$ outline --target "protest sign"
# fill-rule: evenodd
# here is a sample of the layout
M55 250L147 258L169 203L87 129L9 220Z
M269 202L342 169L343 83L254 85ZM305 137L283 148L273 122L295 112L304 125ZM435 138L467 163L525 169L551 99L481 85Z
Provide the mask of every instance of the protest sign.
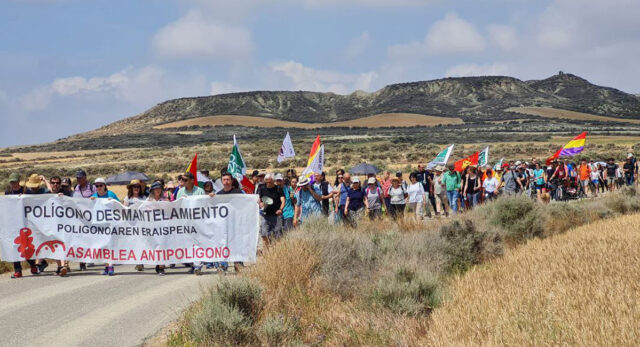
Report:
M53 195L0 196L0 257L6 261L21 261L26 259L45 258L83 262L101 262L119 264L160 264L185 263L197 261L236 261L255 262L259 221L258 196L239 194L235 195L201 196L179 199L173 202L139 202L127 208L115 200L105 199L90 200Z

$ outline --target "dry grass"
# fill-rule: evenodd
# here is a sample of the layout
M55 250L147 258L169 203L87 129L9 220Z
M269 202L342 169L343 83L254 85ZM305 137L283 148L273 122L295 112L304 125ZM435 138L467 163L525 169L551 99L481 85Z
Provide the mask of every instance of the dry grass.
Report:
M450 300L433 313L429 334L426 343L434 345L592 345L596 346L617 345L636 345L640 338L640 258L637 253L640 242L640 215L636 214L598 222L546 240L536 239L484 267L479 267L454 280L450 288Z
M166 129L193 126L213 126L234 125L262 127L271 128L275 127L290 128L301 128L308 129L332 127L368 127L372 128L383 127L391 127L433 126L441 124L463 124L462 119L458 118L441 117L416 114L400 113L390 113L388 114L380 114L353 120L330 123L307 123L286 121L264 117L231 115L208 116L169 123L154 127L157 129Z
M640 124L640 120L636 119L627 119L602 116L566 110L543 107L516 107L514 108L510 108L505 111L508 111L522 114L533 115L548 118L553 118L555 119L562 118L574 120L585 120L609 122L618 122Z

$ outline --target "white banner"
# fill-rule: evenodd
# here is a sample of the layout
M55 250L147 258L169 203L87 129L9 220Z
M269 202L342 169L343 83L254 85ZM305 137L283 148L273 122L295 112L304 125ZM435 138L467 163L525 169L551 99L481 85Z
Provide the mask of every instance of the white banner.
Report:
M27 259L46 258L84 262L101 262L119 264L162 264L185 263L197 261L236 261L255 262L259 221L259 211L256 195L234 194L235 195L197 196L180 199L173 202L139 202L129 207L125 207L115 200L101 199L94 200L53 195L0 196L0 257L6 261L19 261Z

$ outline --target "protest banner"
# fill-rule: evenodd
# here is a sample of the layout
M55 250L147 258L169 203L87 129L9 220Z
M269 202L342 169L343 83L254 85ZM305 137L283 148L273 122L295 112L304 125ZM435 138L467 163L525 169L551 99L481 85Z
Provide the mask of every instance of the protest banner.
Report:
M238 195L196 196L171 202L139 202L127 208L115 200L107 199L82 199L56 195L20 196L0 196L0 257L6 261L21 261L27 259L46 258L84 262L123 264L164 264L187 263L197 261L234 261L255 262L259 221L257 195Z

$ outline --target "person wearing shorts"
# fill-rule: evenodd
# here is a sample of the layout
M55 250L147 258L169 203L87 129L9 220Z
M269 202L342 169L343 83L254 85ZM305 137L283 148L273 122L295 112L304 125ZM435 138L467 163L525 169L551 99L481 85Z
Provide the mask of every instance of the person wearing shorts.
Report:
M586 159L583 159L578 169L578 173L582 192L586 197L588 194L588 188L590 183L591 169L589 165L587 163Z
M280 237L282 229L282 221L281 217L285 203L285 197L282 189L274 183L273 175L267 173L264 178L264 183L258 191L260 208L263 210L261 228L261 235L265 246L269 246L272 241Z

